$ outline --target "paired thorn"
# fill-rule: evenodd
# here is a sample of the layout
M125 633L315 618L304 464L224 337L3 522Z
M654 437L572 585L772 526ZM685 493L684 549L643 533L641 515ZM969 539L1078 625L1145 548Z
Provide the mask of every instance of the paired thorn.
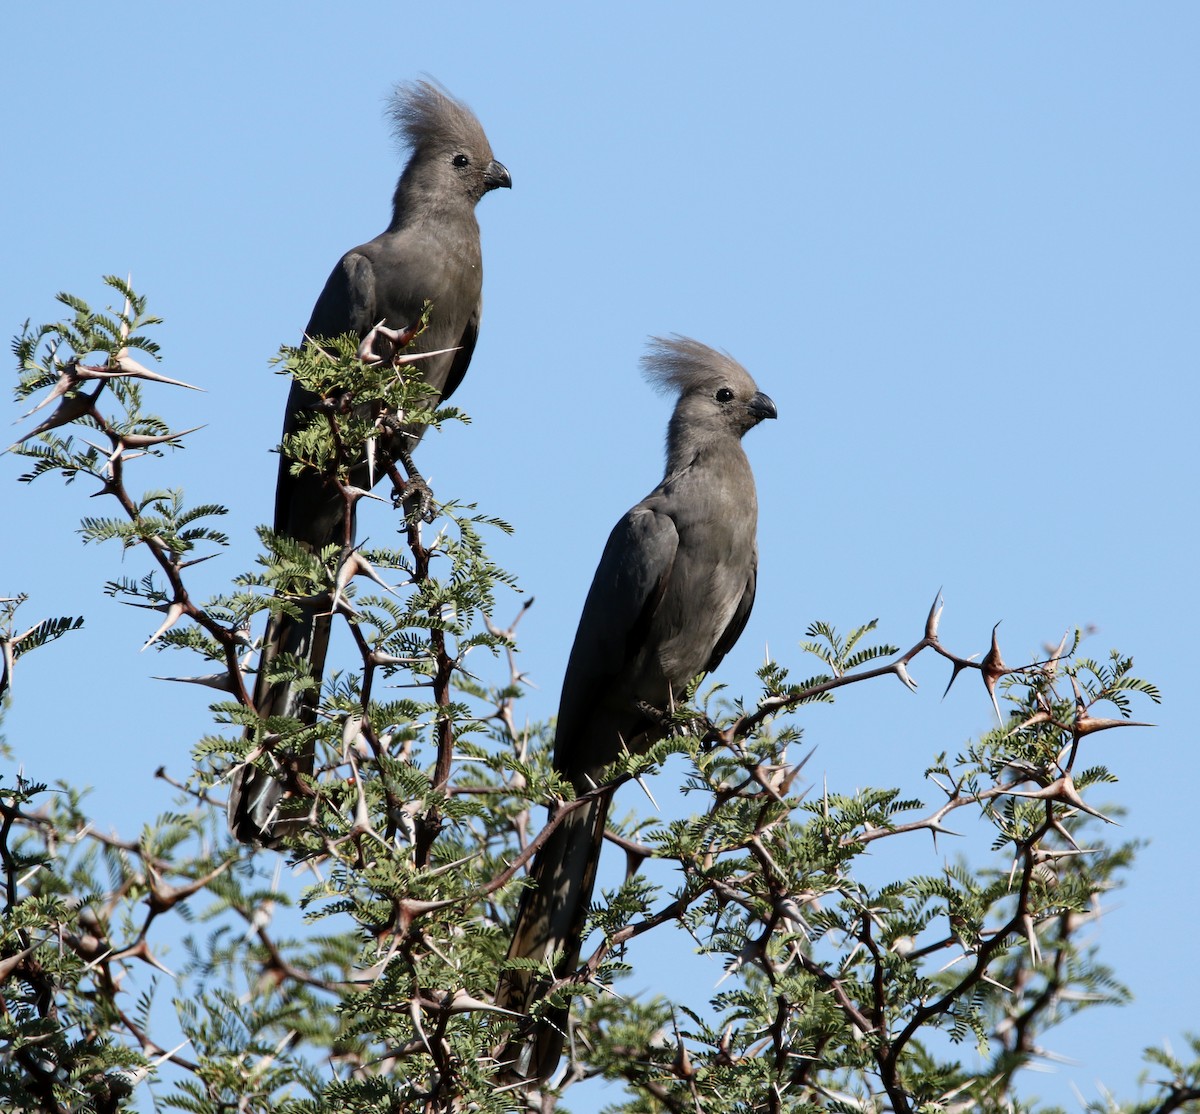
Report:
M980 665L984 684L991 699L1000 727L1005 723L1000 710L996 694L996 685L998 680L1012 671L1004 664L999 646L997 632L1000 624L998 621L993 628L991 646Z

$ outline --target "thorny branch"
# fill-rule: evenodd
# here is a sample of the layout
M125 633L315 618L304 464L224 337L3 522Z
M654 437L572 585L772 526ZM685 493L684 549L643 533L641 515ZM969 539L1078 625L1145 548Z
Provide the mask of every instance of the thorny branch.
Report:
M1094 714L1108 690L1084 691L1064 642L1044 660L1010 669L1002 659L995 627L988 653L979 661L953 653L939 641L940 592L917 643L882 666L844 669L805 687L770 688L756 706L719 724L688 709L678 721L698 745L697 777L710 791L710 804L685 839L646 844L609 832L627 856L630 876L651 856L679 865L684 882L670 900L630 905L558 990L602 988L629 944L665 924L681 924L709 951L727 954L747 998L761 991L768 999L760 1026L728 1024L719 1034L674 1029L674 1041L627 1048L605 1028L607 998L571 1024L583 1047L625 1057L630 1084L666 1110L699 1110L725 1072L767 1063L760 1093L764 1109L781 1111L794 1095L827 1098L860 1047L892 1111L974 1095L963 1082L939 1094L915 1094L909 1053L924 1031L966 1019L984 1025L979 993L999 989L1014 1004L989 1033L1009 1054L1006 1079L1039 1050L1035 1037L1079 980L1071 968L1083 915L1077 898L1056 900L1044 877L1050 870L1066 892L1088 849L1075 843L1080 821L1107 818L1083 801L1078 759L1088 734L1137 722ZM135 965L167 970L148 942L152 923L205 892L244 919L260 982L298 996L309 989L344 1002L351 995L409 1020L409 1038L389 1046L384 1064L423 1059L429 1078L410 1087L425 1109L449 1109L464 1072L484 1066L463 1064L458 1022L502 1015L483 991L472 993L470 954L459 950L465 931L506 915L501 897L570 811L638 776L636 758L587 795L556 802L551 820L529 839L531 798L525 778L535 739L516 725L514 696L525 683L512 648L529 599L506 630L483 618L488 632L507 655L509 683L489 696L484 711L466 720L455 704L455 687L468 679L441 602L424 611L425 648L411 659L389 655L368 637L351 601L350 581L365 576L393 594L348 534L355 507L369 493L338 477L351 462L340 424L352 401L347 396L324 408L348 532L322 598L345 621L362 666L351 714L341 710L343 753L323 768L319 799L352 802L350 823L336 835L322 828L309 866L328 860L352 878L341 891L322 881L316 890L342 900L376 948L377 962L355 971L303 962L269 929L271 897L248 900L234 881L242 852L198 854L183 871L147 840L124 840L0 796L0 852L8 917L33 895L59 851L90 844L119 864L111 889L92 897L86 920L63 916L56 933L61 951L77 957L134 1047L198 1074L200 1061L160 1047L140 1017L115 1006L124 973ZM789 763L786 742L772 751L772 721L838 689L890 675L915 690L908 666L927 650L950 662L952 683L964 670L978 671L1001 724L993 764L970 755L971 775L929 774L944 798L924 816L900 822L890 810L823 798L807 828L793 818L804 797L794 790L806 759ZM1013 851L1012 873L969 917L954 908L963 895L946 883L937 917L924 915L929 898L908 881L914 928L896 929L897 908L853 882L847 863L868 844L921 831L949 837L946 817L969 805L994 824ZM88 471L136 524L143 514L125 486L125 464L139 453L187 434L124 434L98 411L98 401L111 380L136 377L187 386L143 369L122 349L103 367L68 361L43 405L60 398L56 411L25 438L80 420L109 439L111 455ZM420 664L414 682L429 689L435 752L425 798L416 803L396 772L389 734L372 715L381 670ZM250 644L244 622L223 622L191 600L185 586L185 553L148 529L138 535L169 583L162 625L146 645L189 617L221 646L226 673L206 680L252 712L241 655ZM43 942L21 929L0 963L0 981L24 984L42 1018L53 1022L62 985L38 958ZM465 801L526 802L485 828L479 847L460 857L435 854L439 842L466 828L453 809ZM498 761L492 779L466 784L454 774L466 730L487 723L511 761ZM409 585L418 594L430 585L440 538L425 544L420 514L406 515ZM25 1048L21 1061L45 1110L64 1109L37 1054ZM806 1030L807 1006L818 991L841 1019L843 1029ZM1028 691L1022 713L1004 721L996 693L1013 681ZM968 967L959 974L929 973L922 964L956 946ZM1196 1089L1178 1081L1157 1108L1165 1112L1197 1099ZM35 837L46 847L45 860L29 870L15 843ZM603 1071L575 1057L559 1085L565 1087ZM1087 901L1098 904L1108 876L1078 874ZM117 932L115 911L145 901L145 917ZM377 1069L365 1051L345 1051L345 1061L362 1077ZM409 488L392 461L378 461L402 497ZM1059 700L1053 686L1064 668L1074 700ZM205 790L184 787L200 807L215 805ZM7 638L4 679L11 679L11 638ZM491 845L502 847L500 862L486 860ZM944 914L949 933L930 927ZM1016 753L1026 741L1036 758Z

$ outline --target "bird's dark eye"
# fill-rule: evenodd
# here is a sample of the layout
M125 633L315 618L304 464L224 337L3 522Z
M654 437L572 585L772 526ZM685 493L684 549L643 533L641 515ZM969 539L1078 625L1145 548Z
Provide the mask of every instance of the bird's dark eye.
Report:
M726 403L730 401L734 398L734 393L731 389L724 387L718 390L715 395L716 400L721 403Z
M453 165L460 168L469 165L470 159L464 154L455 154L452 160Z

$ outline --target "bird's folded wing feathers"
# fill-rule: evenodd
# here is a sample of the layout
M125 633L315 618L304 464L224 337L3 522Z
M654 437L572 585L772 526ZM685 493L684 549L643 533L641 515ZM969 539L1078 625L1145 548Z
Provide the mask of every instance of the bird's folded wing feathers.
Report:
M591 645L618 669L627 664L645 642L645 631L669 583L678 547L678 536L673 519L640 504L625 515L613 529L601 558L588 595L579 627L580 632L588 632Z
M471 360L478 334L481 314L482 300L481 297L475 308L469 317L461 337L458 342L458 351L454 353L451 364L441 396L441 403L445 402L461 384Z
M342 257L331 273L314 307L306 332L308 337L331 337L350 331L364 335L378 322L375 318L377 302L375 270L371 260L358 251L351 251Z
M717 643L704 671L710 673L716 669L724 657L740 638L750 616L756 592L756 565L757 555L751 566L743 593L729 624Z
M678 534L671 518L640 503L624 515L610 534L585 602L576 638L567 666L560 704L557 738L571 740L578 726L577 719L594 713L597 699L623 675L646 642L645 633L669 583L678 547Z

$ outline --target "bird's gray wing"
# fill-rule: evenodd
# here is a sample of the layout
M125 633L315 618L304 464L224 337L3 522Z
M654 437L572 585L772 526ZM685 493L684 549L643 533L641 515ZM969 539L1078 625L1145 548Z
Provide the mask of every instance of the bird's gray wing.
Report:
M605 696L621 690L623 677L644 647L649 625L669 583L678 548L678 534L672 517L645 501L628 511L611 531L587 596L565 674L556 733L555 765L569 774L588 759L576 751L588 720L593 717Z
M329 338L353 331L362 337L375 323L373 317L376 307L376 277L372 261L356 248L344 256L333 269L314 307L304 334L305 338ZM338 503L331 500L322 478L314 475L295 477L290 474L290 462L281 456L276 489L275 530L319 548L328 543L342 512ZM312 395L293 381L286 406L283 434L287 435L297 429L296 414L314 401Z
M727 627L719 639L705 668L705 672L711 672L716 669L724 657L739 639L744 630L752 609L756 591L757 554L755 554L750 566L744 588L736 609Z
M346 253L332 271L314 306L306 332L307 337L332 337L352 331L363 337L376 323L375 316L377 304L375 266L361 248Z
M462 382L472 358L478 335L482 303L481 297L469 316L458 344L458 349L453 355L447 377L441 393L440 401L444 403L454 392Z

